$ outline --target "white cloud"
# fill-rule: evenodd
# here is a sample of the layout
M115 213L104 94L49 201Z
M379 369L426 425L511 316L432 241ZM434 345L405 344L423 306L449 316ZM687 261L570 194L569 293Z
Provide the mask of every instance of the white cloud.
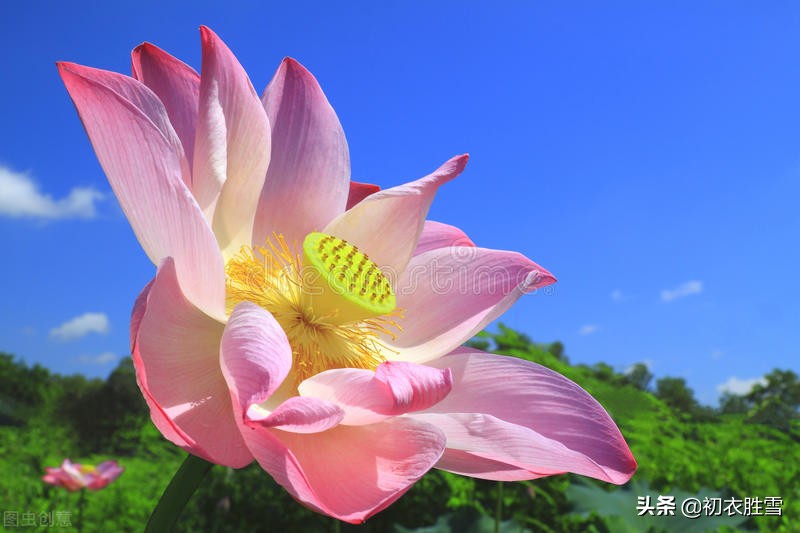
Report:
M718 349L711 351L711 357L714 359L719 359L723 357L724 353L724 351Z
M586 324L579 329L578 333L583 336L592 334L599 330L600 328L598 325L594 324Z
M739 395L743 395L749 393L756 384L766 385L767 382L765 378L740 379L736 377L730 377L725 383L719 384L716 388L718 393L727 393Z
M613 301L618 301L616 302L623 300L624 297L622 291L618 289L616 289L611 292L610 297Z
M104 352L100 354L95 356L86 355L82 355L77 358L77 361L83 364L88 364L101 365L109 363L117 360L118 356L111 352Z
M703 290L703 283L700 281L695 280L686 282L671 290L665 289L661 291L661 300L665 302L669 302L675 299L680 298L694 294L700 294Z
M87 219L96 216L95 202L103 198L103 194L92 187L73 187L67 196L56 201L51 196L40 192L38 186L27 174L16 172L0 164L0 216L37 218L46 219L81 218Z
M76 339L93 332L100 333L106 333L109 328L109 318L103 313L87 312L68 321L53 329L49 333L50 337L63 341Z

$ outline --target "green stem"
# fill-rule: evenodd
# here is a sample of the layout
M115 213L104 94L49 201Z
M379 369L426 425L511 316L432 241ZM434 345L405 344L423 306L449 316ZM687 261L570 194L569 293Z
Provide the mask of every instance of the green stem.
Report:
M499 533L502 519L503 505L503 482L498 480L497 485L497 497L496 510L494 530L495 533Z
M80 494L78 504L78 526L77 524L78 533L82 533L84 525L83 516L83 512L85 504L85 494L87 489L83 488L80 490Z
M192 455L188 455L163 493L146 526L145 533L165 533L171 531L186 504L212 466L214 464Z

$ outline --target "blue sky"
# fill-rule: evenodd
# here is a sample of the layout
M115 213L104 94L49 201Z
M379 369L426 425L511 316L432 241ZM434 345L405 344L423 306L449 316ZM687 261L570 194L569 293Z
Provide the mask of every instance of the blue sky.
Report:
M715 402L721 384L757 379L776 367L800 370L800 284L797 279L800 181L800 31L800 6L794 3L757 4L742 2L585 3L387 2L227 2L222 3L90 2L1 3L0 14L2 82L0 94L0 240L3 256L0 284L0 349L63 372L105 377L128 348L128 319L133 300L154 272L117 205L53 63L60 59L127 73L131 48L150 40L200 70L199 24L210 25L235 52L260 93L285 55L295 57L315 74L340 118L348 138L354 179L390 186L423 176L454 154L469 152L472 157L464 175L440 190L429 218L461 226L480 246L521 251L560 278L554 290L522 298L501 320L543 342L562 340L573 363L605 361L621 370L643 360L657 376L684 376L702 402Z

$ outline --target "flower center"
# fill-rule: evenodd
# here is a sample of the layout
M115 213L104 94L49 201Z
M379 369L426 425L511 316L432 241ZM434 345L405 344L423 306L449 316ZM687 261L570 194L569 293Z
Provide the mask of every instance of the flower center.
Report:
M303 265L308 268L304 273L304 281L311 305L316 311L336 323L349 323L390 313L396 306L395 296L388 280L377 266L368 256L346 241L329 235L314 232L306 236L303 245Z
M246 301L255 303L271 313L286 333L293 352L292 372L295 386L308 377L332 368L353 368L374 369L385 360L384 355L388 349L378 336L383 333L393 337L400 328L394 320L399 314L391 285L375 263L353 245L334 236L314 232L305 237L302 247L302 255L290 248L281 235L275 235L263 246L255 249L246 245L226 263L226 306L229 315L237 304Z
M81 475L92 474L96 472L96 467L95 465L87 464L82 464L81 465L81 466L77 468Z

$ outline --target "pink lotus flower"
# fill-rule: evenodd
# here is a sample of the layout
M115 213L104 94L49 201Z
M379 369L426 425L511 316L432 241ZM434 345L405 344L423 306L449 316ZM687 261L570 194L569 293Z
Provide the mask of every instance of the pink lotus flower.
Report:
M298 500L311 509L356 524L389 505L432 467L491 480L523 480L569 471L623 484L637 466L620 432L602 407L575 383L537 364L459 346L504 312L520 296L556 281L550 273L518 253L478 248L458 228L424 220L437 189L463 171L468 155L455 156L425 178L385 190L351 181L348 148L340 123L313 76L293 59L284 59L260 100L235 56L212 31L202 27L202 75L149 43L133 50L133 77L62 62L60 72L113 189L140 242L159 270L135 302L131 324L132 353L139 383L156 426L173 443L212 462L239 469L254 459Z
M56 468L50 467L45 468L47 473L42 479L45 483L63 487L72 492L85 488L95 491L103 488L116 479L125 470L114 461L106 461L96 466L87 464L73 463L68 459L64 459L62 465Z

